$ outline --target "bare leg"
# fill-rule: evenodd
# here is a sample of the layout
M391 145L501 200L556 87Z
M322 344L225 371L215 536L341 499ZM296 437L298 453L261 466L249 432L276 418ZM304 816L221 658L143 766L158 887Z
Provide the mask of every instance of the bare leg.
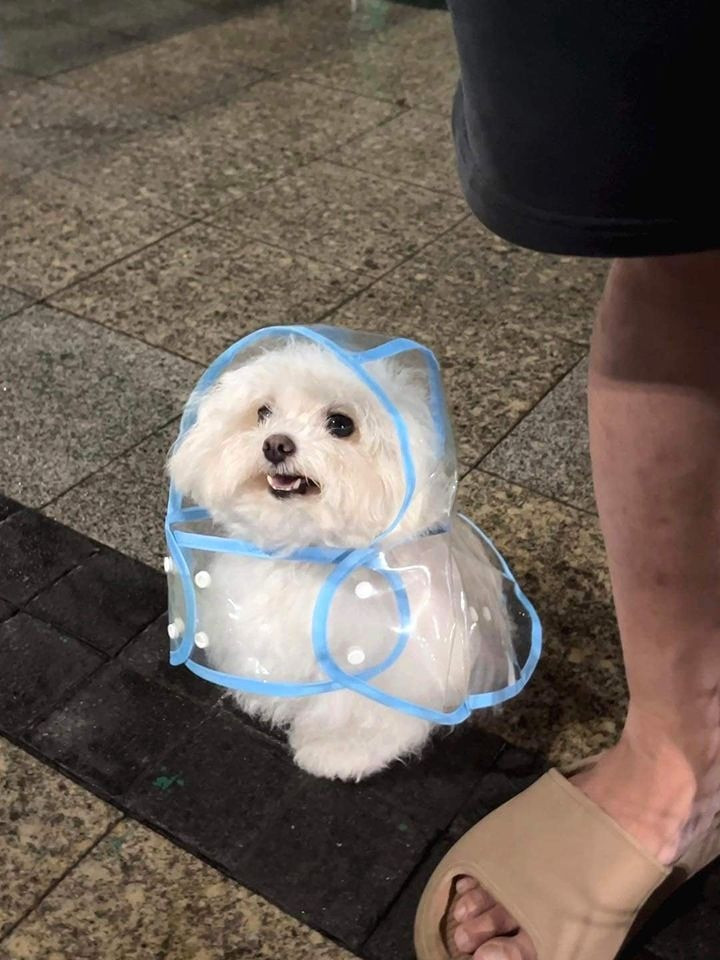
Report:
M591 770L573 781L663 862L671 863L720 808L720 252L696 255L617 261L613 266L597 320L592 348L589 393L591 447L597 502L608 555L630 693L629 712L621 741ZM506 913L467 877L455 917L462 922L455 935L458 947L478 960L534 960L535 952L526 934L498 936L514 928Z

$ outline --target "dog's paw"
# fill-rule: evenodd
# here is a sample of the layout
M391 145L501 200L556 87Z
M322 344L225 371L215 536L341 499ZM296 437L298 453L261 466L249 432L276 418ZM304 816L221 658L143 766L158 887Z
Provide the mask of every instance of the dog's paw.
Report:
M291 746L294 752L295 763L306 772L318 777L357 782L381 770L395 759L395 755L383 756L378 757L377 752L370 750L360 742L347 743L333 738L320 738L304 742L300 745L294 745L291 737Z

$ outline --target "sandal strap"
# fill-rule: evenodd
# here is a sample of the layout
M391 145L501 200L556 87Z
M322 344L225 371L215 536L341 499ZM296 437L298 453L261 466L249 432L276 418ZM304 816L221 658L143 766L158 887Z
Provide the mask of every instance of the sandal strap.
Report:
M452 848L434 872L418 911L416 935L419 960L447 960L449 955L438 930L449 902L453 878L463 874L471 875L511 913L533 941L539 960L613 960L647 899L673 872L642 849L636 840L555 769L550 771L523 792L479 822Z

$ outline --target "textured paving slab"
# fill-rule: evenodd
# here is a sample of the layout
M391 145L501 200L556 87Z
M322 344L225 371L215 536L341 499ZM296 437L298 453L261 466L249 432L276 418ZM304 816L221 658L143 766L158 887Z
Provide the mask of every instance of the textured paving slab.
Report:
M454 154L450 123L447 116L416 110L410 110L356 139L329 157L351 167L453 196L461 196Z
M95 539L111 546L160 570L165 552L163 526L164 513L167 501L167 489L165 477L165 459L177 434L178 422L173 422L76 485L44 509L46 514Z
M56 82L80 91L93 91L101 87L111 88L116 101L126 107L175 115L213 101L235 95L244 87L265 76L265 72L240 60L230 51L211 43L203 31L192 31L176 35L161 42L125 51L98 63L62 74ZM216 31L216 36L223 37L225 33Z
M34 306L5 323L0 341L0 381L3 387L3 412L5 428L0 436L0 485L8 493L35 505L45 503L133 446L178 414L199 371L193 364L92 323L44 306Z
M102 189L129 200L139 200L192 217L211 210L288 171L299 164L310 161L399 112L393 105L300 81L273 79L257 83L227 100L185 112L175 121L167 120L122 141L114 142L59 166L57 172L98 192Z
M603 288L607 267L605 262L539 254L511 246L488 232L472 217L426 247L421 253L389 274L388 279L400 286L413 289L419 299L435 295L454 305L474 304L478 310L506 319L514 319L531 329L584 343L588 341L595 309Z
M439 112L447 118L459 70L450 19L445 11L424 13L397 25L364 43L353 44L349 50L343 50L304 69L301 76L342 89Z
M91 855L82 860L0 947L6 960L46 960L57 957L94 958L101 943L103 960L143 960L161 956L169 960L224 960L243 957L271 960L287 955L303 960L351 960L350 954L312 931L160 837L136 823L123 822L96 846Z
M150 122L153 116L140 107L126 106L116 97L109 97L96 82L95 88L81 90L40 82L15 90L6 92L0 105L0 136L3 145L0 172L5 175L21 175L57 162L69 154L90 149Z
M0 938L29 911L47 891L120 817L120 813L0 737L0 861L3 866L3 881L0 890ZM7 956L4 943L0 943L0 955Z
M99 273L52 300L58 305L152 344L207 364L238 338L255 329L277 323L312 322L371 282L371 277L251 239L240 230L224 230L204 224L195 224Z
M513 319L508 320L492 311L488 313L481 302L449 303L437 295L418 296L412 288L398 287L389 281L382 281L351 300L331 316L330 322L356 329L365 329L419 340L432 348L441 364L445 386L452 412L459 458L465 466L471 466L507 433L528 411L583 355L581 347L524 327Z
M380 274L413 254L428 242L467 216L463 201L325 162L319 162L303 168L293 175L252 193L211 217L216 225L281 246L286 249L365 273Z
M518 426L483 462L483 468L513 482L528 486L541 493L589 511L595 510L588 440L586 406L587 363L583 362L558 384Z
M0 186L0 275L6 284L29 295L45 296L156 240L181 226L185 221L165 211L152 209L145 204L110 196L100 183L97 192L44 171L30 178Z

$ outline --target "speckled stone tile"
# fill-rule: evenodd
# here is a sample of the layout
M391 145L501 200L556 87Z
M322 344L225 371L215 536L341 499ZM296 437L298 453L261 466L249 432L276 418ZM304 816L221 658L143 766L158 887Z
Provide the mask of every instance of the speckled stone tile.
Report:
M320 161L249 194L212 217L212 222L219 226L279 245L290 250L353 269L374 274L383 272L415 252L424 244L467 216L464 202L459 199L441 197L431 192Z
M294 0L290 2L266 2L238 5L236 0L195 0L198 4L232 14L232 18L221 24L194 31L197 43L224 59L232 57L244 62L284 72L324 58L336 51L362 45L386 32L395 23L416 18L417 12L390 0L375 0L371 3L339 3L335 0Z
M201 362L207 362L242 335L259 327L275 323L310 322L370 282L368 277L253 241L207 225L195 224L65 292L56 302L68 309Z
M148 40L166 36L174 32L190 29L216 19L208 8L204 9L192 0L152 0L151 4L143 0L123 0L122 4L114 0L83 0L79 3L72 3L65 14L65 19L80 26L90 26L137 39Z
M351 300L331 316L330 322L356 329L371 330L416 339L431 347L439 359L454 421L459 458L467 467L475 463L581 358L583 348L530 330L525 331L520 324L504 322L493 315L485 316L481 304L453 305L434 295L419 296L412 286L400 289L381 281Z
M93 89L79 90L41 81L28 87L6 92L0 105L0 136L3 145L0 163L0 173L12 176L19 175L47 166L78 150L86 150L97 144L129 132L151 121L151 115L137 106L126 106L107 83L96 83ZM110 97L103 95L103 89L112 91Z
M159 43L147 45L118 54L99 63L65 73L57 77L57 82L84 91L93 91L103 87L111 89L116 103L122 104L126 108L147 109L166 114L176 115L212 101L234 95L244 87L264 76L263 71L222 53L215 45L198 43L196 30L174 36Z
M544 332L585 343L589 340L593 316L603 288L607 265L605 261L540 254L512 246L489 232L472 216L421 251L418 255L389 274L388 279L397 284L413 287L419 299L435 294L456 305L473 304L479 309Z
M307 162L390 118L398 109L389 104L294 80L270 80L257 83L227 100L183 113L178 121L169 121L61 165L57 171L73 180L129 198L135 198L188 215L196 215L225 203L301 164Z
M415 17L395 26L363 44L356 44L304 69L300 75L307 79L363 94L436 111L449 118L452 97L459 73L456 49L449 15L444 11L425 11Z
M251 957L255 960L276 960L280 957L311 957L315 960L352 960L351 955L175 846L133 821L120 823L86 858L77 865L3 944L3 960L97 960L98 943L103 945L103 960L144 960L161 956L166 960L227 960Z
M3 329L4 336L0 341L0 381L2 385L4 428L0 437L0 488L30 506L46 502L143 439L178 413L199 371L195 365L104 328L45 306L34 306L20 314Z
M3 881L0 887L0 937L29 910L53 883L95 843L120 816L119 812L0 737L0 861L3 865ZM5 945L1 944L0 955L4 955Z
M426 188L460 197L461 191L458 179L453 142L449 120L432 113L411 109L355 140L328 158L377 175L422 186Z
M167 495L164 466L167 453L177 434L178 423L174 422L78 484L44 509L44 513L74 529L160 570L165 552L163 526Z
M0 319L18 311L32 302L31 299L16 291L6 287L0 286Z
M101 189L96 192L43 171L0 192L0 274L4 282L20 291L37 296L44 296L157 239L184 222L172 214L105 194Z
M0 51L0 66L41 77L52 75L62 70L89 63L113 51L128 46L128 37L89 25L72 24L60 19L35 16L27 16L12 23L6 23L2 25L3 42Z
M589 451L586 412L587 363L583 362L553 389L512 432L482 463L483 468L504 478L585 510L594 511L595 507Z
M26 89L36 83L36 79L4 69L0 66L0 94L5 96L11 93L19 92L22 89ZM3 55L0 50L0 57Z
M626 689L601 536L596 518L479 472L472 472L461 484L459 506L485 530L504 554L523 589L536 606L544 628L544 649L537 671L523 693L500 708L475 714L475 722L528 749L537 749L552 762L565 764L609 746L620 733L626 704Z

